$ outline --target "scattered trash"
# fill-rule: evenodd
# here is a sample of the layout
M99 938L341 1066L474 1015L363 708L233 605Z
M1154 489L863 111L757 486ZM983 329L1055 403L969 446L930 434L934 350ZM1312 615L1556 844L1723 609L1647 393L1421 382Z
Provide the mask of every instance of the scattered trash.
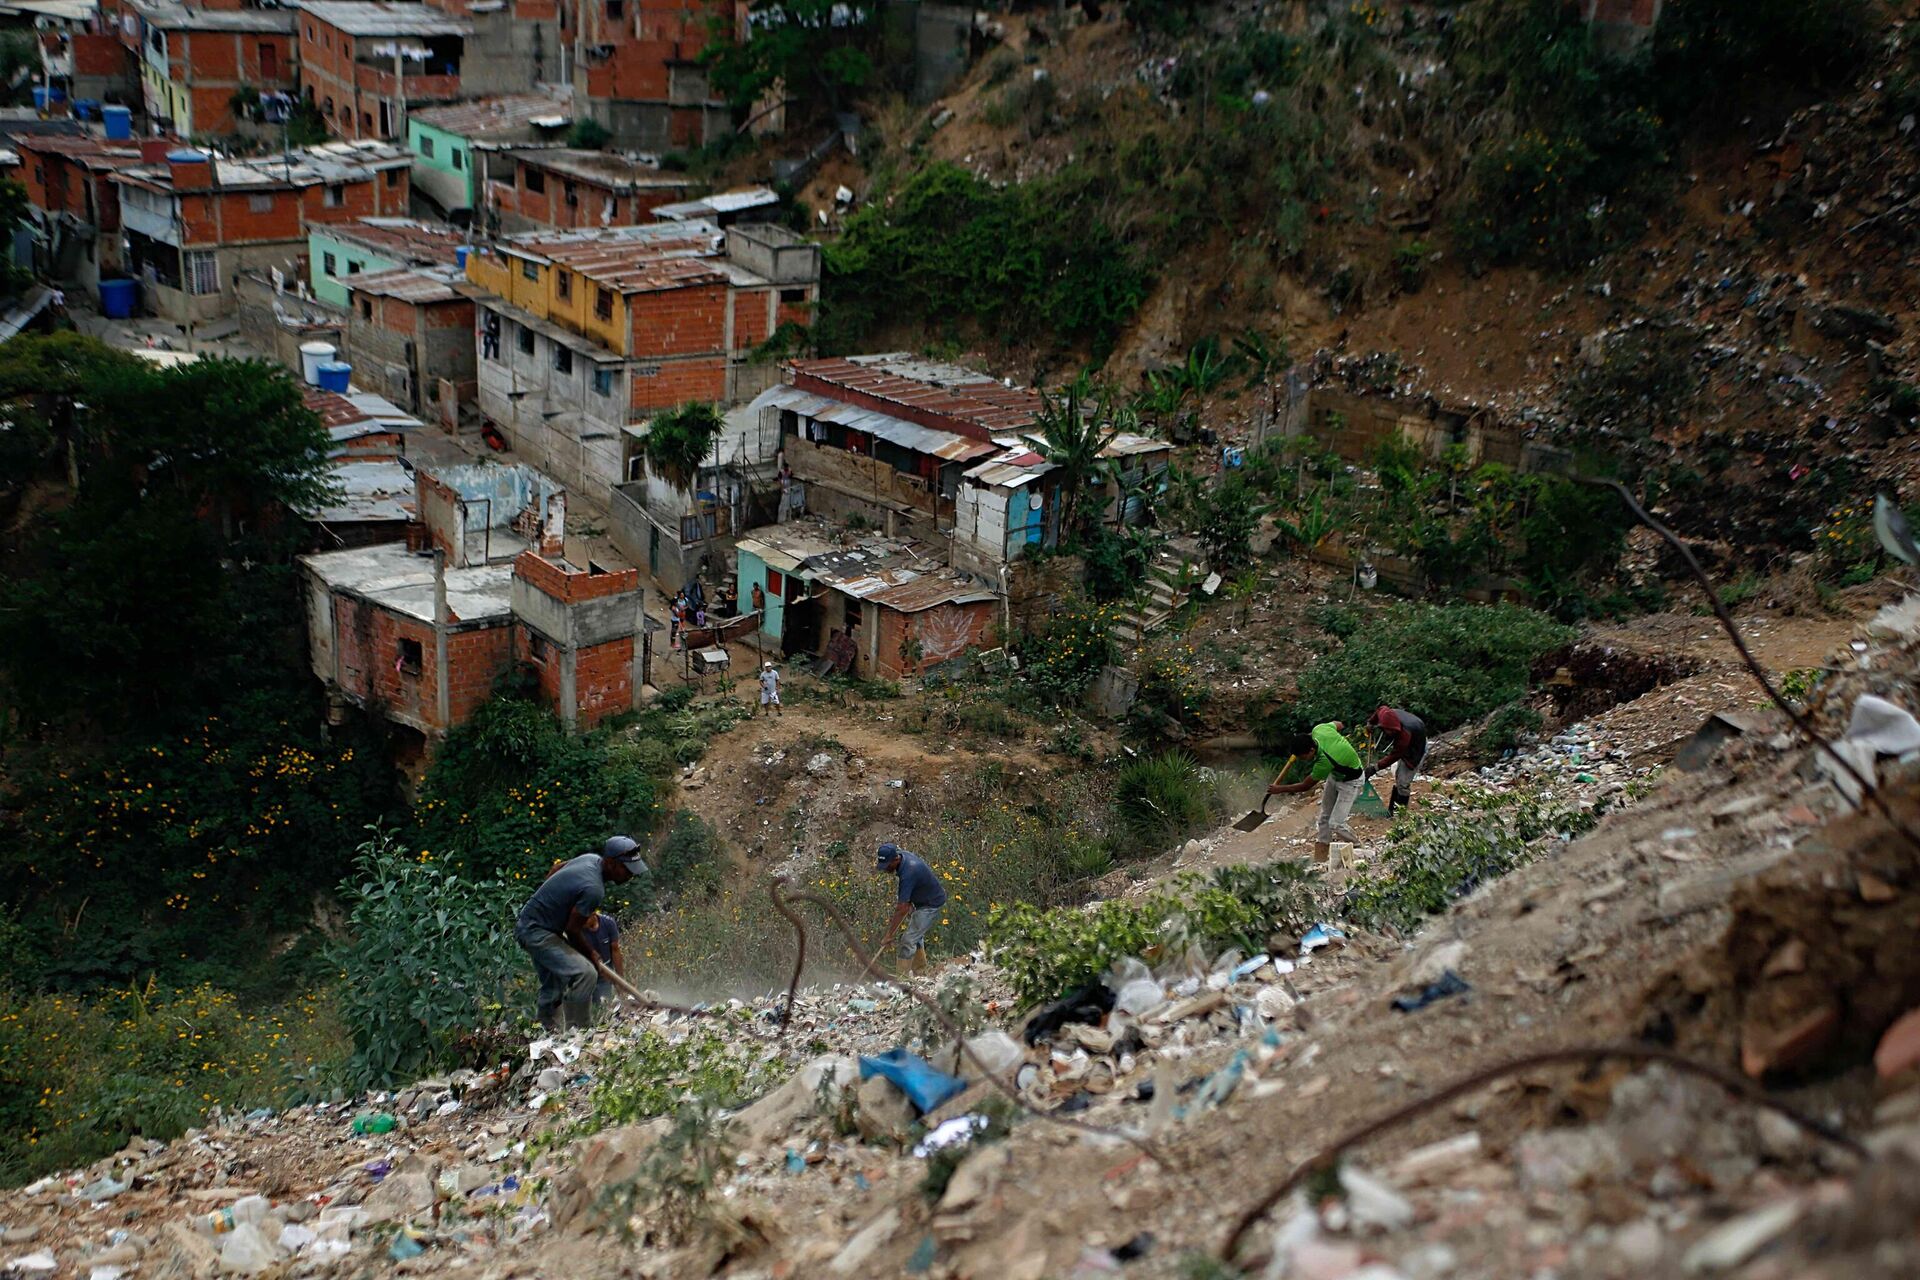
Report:
M1405 1013L1416 1011L1436 1002L1472 990L1471 986L1451 969L1447 969L1438 980L1425 987L1416 995L1398 997L1391 1002L1395 1010Z
M84 1199L94 1202L106 1201L128 1190L129 1183L114 1180L111 1176L104 1176L81 1188L79 1195Z
M390 1133L395 1129L397 1122L393 1114L382 1112L369 1115L356 1116L351 1124L351 1131L357 1135L374 1135Z
M927 1061L902 1049L893 1049L882 1055L859 1057L859 1072L862 1079L878 1076L888 1079L902 1091L921 1115L931 1111L966 1088L965 1080L938 1071Z
M46 1250L39 1250L32 1253L17 1257L6 1264L4 1271L11 1273L22 1273L33 1274L54 1272L58 1265L53 1254Z
M799 1174L805 1171L806 1165L805 1160L800 1151L790 1147L786 1151L785 1164L786 1171L790 1174Z
M1236 981L1249 977L1270 962L1270 957L1263 953L1237 964L1231 971L1231 979Z
M987 1128L990 1121L985 1115L969 1114L945 1121L928 1133L912 1150L912 1155L917 1158L925 1158L935 1152L971 1141L973 1137Z
M1112 1256L1118 1261L1124 1263L1133 1261L1146 1255L1155 1243L1155 1237L1152 1232L1143 1231L1112 1250Z
M411 1235L404 1231L395 1235L388 1252L390 1258L397 1262L420 1256L425 1250L424 1246Z
M1315 925L1307 931L1300 940L1299 949L1302 955L1306 955L1318 949L1334 945L1345 941L1346 935L1337 927L1323 922Z
M1878 755L1898 756L1920 748L1920 723L1911 713L1887 700L1872 694L1862 694L1856 702L1845 737L1847 741L1872 748Z

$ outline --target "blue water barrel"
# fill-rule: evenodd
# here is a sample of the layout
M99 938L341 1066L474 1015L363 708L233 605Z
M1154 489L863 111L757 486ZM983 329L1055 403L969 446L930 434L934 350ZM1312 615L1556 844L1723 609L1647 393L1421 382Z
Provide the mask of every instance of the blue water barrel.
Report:
M102 279L99 284L99 294L102 313L107 318L124 319L134 316L137 300L137 288L134 279L120 278L116 279Z
M345 362L329 361L319 365L317 371L320 389L343 394L348 391L350 386L351 365Z
M465 270L469 254L469 247L462 245L455 248L456 265L463 271Z
M35 86L32 91L32 99L35 110L42 112L47 110L49 102L49 94L47 88L43 86Z
M132 136L130 108L122 105L107 104L100 108L100 114L104 127L104 137L109 140L129 140Z
M67 96L65 88L61 86L56 85L49 88L49 99L52 104L60 104L65 102Z
M85 121L91 121L97 117L99 104L97 100L77 98L73 100L73 113L76 118Z

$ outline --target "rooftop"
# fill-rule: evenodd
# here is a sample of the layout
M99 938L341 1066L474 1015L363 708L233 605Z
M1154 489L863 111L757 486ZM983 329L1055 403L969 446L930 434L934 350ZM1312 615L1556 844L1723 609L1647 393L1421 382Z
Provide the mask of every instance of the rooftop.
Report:
M793 361L789 366L792 374L833 388L851 391L889 404L934 415L989 433L1021 430L1033 425L1041 402L1038 393L1028 388L1006 386L985 374L962 367L925 360L904 352L875 355Z
M522 163L601 186L625 190L655 189L680 190L697 186L696 181L682 174L662 173L656 164L648 164L617 153L571 148L547 148L514 154Z
M754 208L769 207L778 203L778 194L768 187L752 187L718 193L694 200L659 206L653 210L653 216L660 220L678 220L711 218Z
M303 404L320 416L323 425L330 430L363 424L377 430L402 430L421 426L421 421L381 395L350 387L347 393L336 393L309 386L303 388ZM134 355L146 355L144 351L135 350Z
M356 595L378 606L426 622L434 620L435 578L433 557L409 551L404 543L386 543L373 546L301 556L301 563L332 591ZM453 622L477 622L511 617L512 562L446 569L445 578L449 614Z
M434 36L439 35L469 35L473 25L424 4L412 3L386 3L375 0L297 0L298 7L320 21L354 37L396 35Z
M315 233L330 236L339 241L357 244L405 261L427 264L453 262L456 248L466 243L465 233L443 224L429 223L407 218L382 217L358 219L314 228Z
M354 276L344 281L350 292L390 298L415 304L452 301L462 296L453 285L460 278L452 268L398 268L391 270Z
M91 170L126 169L138 167L142 162L139 146L134 143L110 144L94 137L59 134L23 134L12 141L16 150L44 155L58 154Z
M532 232L512 237L498 244L499 252L564 265L590 280L623 293L641 292L737 277L740 273L718 261L725 247L724 232L705 222L671 222L634 226L562 232Z
M997 595L964 574L943 566L928 548L909 540L872 535L855 535L817 519L801 519L788 524L756 529L739 539L737 549L755 555L774 569L901 612L918 612L943 603L998 599Z
M269 33L277 32L290 33L295 29L295 13L289 9L246 8L242 9L206 9L188 6L175 0L127 0L127 5L150 25L163 30L190 30Z
M345 457L330 466L330 477L335 487L333 496L309 514L309 518L321 523L403 522L413 519L415 512L415 480L411 468L396 460L358 460Z
M572 108L571 94L562 88L549 93L506 95L411 110L408 115L411 120L466 138L483 140L526 131L538 122L562 116L561 124L570 119Z
M295 187L365 180L380 170L411 166L411 153L393 144L375 140L333 142L277 155L243 158L202 154L212 169L213 185L225 189ZM169 191L173 187L172 166L164 162L124 169L119 177Z

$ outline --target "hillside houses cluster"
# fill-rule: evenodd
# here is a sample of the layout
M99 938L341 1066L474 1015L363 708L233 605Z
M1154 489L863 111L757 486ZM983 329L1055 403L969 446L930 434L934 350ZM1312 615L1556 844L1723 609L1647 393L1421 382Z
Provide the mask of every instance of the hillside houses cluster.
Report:
M11 138L31 207L34 268L111 316L150 317L182 328L236 323L300 372L336 446L337 498L311 514L316 549L305 559L313 667L337 705L375 711L430 750L510 664L530 667L561 714L588 723L633 707L666 650L664 597L699 582L709 608L705 642L753 637L764 652L809 658L863 677L912 677L985 645L1004 620L1009 565L1061 539L1062 474L1033 446L1040 396L967 369L899 354L780 361L819 310L822 258L767 186L717 191L658 164L659 149L696 146L735 121L709 94L693 60L706 31L702 4L299 0L279 8L161 0L100 0L90 13L60 0L61 21L36 25L50 68L44 118ZM693 401L717 406L725 422L694 476L670 477L647 461L655 419ZM1167 464L1165 443L1126 435L1109 444L1103 505L1081 494L1078 507L1126 520L1125 488ZM409 457L409 441L436 430L482 439L503 457L473 464ZM568 502L606 533L591 550L566 538ZM288 147L281 132L294 117L325 125L327 142ZM614 137L605 151L574 146L574 124L591 118Z

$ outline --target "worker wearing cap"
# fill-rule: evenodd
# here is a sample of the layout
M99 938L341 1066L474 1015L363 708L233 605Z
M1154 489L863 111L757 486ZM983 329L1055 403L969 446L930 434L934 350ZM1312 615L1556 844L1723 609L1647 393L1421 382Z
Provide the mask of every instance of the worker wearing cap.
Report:
M947 904L947 892L936 874L923 858L888 841L878 847L876 870L895 874L899 880L898 903L888 927L875 951L882 951L898 932L897 957L916 971L926 968L924 941L939 912Z
M622 834L608 839L602 852L582 855L567 862L548 876L523 907L516 920L515 938L532 959L540 982L536 1008L542 1025L551 1032L586 1027L590 1022L591 1000L598 977L587 929L589 920L600 908L608 881L617 886L648 870L634 840Z
M1382 705L1370 717L1369 724L1380 728L1393 740L1392 750L1367 770L1367 777L1393 766L1395 770L1393 786L1388 808L1390 813L1406 807L1410 801L1411 784L1417 777L1427 749L1427 731L1424 722L1410 712Z
M1363 784L1364 771L1359 754L1342 732L1344 724L1336 720L1315 725L1309 735L1298 735L1284 746L1293 754L1314 761L1307 777L1298 783L1284 784L1277 779L1266 789L1269 795L1301 793L1320 785L1322 793L1313 857L1320 862L1329 861L1331 841L1337 837L1349 842L1355 839L1348 821Z

